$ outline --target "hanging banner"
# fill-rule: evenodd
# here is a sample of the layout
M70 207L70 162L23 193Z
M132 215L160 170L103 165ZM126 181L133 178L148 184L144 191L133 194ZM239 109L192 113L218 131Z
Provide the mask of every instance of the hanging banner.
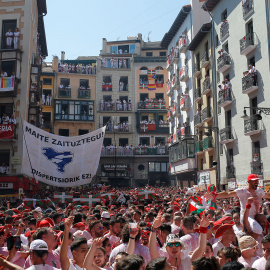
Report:
M13 139L14 137L14 125L12 124L0 124L0 139Z
M22 173L41 181L47 184L60 187L70 187L89 184L96 173L99 163L106 127L103 127L90 133L80 136L68 137L58 136L39 129L25 121L24 122L23 160L22 167Z

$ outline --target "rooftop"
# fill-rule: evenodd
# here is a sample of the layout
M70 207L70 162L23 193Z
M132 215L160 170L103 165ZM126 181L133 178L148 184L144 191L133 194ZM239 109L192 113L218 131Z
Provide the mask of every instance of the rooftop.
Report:
M221 0L206 0L202 7L205 11L209 11L211 12L220 1Z

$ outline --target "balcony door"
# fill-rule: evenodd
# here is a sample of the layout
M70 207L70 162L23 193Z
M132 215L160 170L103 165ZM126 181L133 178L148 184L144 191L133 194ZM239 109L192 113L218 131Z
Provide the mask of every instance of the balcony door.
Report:
M227 110L229 111L226 111L226 120L225 118L226 123L226 127L231 127L231 118L232 118L231 114L231 110Z
M1 47L2 49L6 49L6 42L5 35L8 31L10 28L12 33L13 31L14 33L16 26L17 28L17 20L3 20L2 23L2 34ZM13 44L12 45L13 47Z

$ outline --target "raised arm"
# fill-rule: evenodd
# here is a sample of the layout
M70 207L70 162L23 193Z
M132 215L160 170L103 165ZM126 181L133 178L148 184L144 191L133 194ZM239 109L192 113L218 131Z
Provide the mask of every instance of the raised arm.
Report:
M0 269L5 270L22 270L24 269L19 266L8 261L1 257L0 258L0 265L2 268Z
M234 191L230 191L232 192L223 192L217 193L217 197L215 198L222 198L220 199L224 198L237 197L237 193Z
M134 254L135 248L135 239L139 231L138 225L137 224L137 228L132 229L132 227L131 229L129 225L129 232L130 230L129 235L130 233L129 241L127 247L126 253L128 253L130 255Z

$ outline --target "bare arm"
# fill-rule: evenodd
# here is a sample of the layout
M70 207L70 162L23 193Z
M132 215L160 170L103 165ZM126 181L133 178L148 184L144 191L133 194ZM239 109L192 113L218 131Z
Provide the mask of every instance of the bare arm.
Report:
M2 270L23 270L23 268L22 268L17 265L10 262L6 260L1 257L0 258L0 266L2 266Z
M138 227L136 228L131 230L131 228L129 228L130 232L130 236L129 241L127 247L126 253L128 253L130 255L134 254L135 248L135 237L137 236L138 232L139 232Z
M233 197L237 197L237 193L234 191L230 191L232 192L222 192L218 193L216 198L226 198Z

